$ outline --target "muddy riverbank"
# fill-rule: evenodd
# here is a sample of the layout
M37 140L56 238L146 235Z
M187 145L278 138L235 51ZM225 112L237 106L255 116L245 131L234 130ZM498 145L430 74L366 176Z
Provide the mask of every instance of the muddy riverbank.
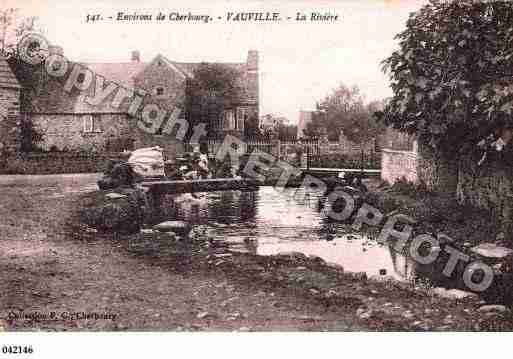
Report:
M264 255L233 250L222 241L203 239L178 240L171 235L150 232L125 235L102 233L80 223L74 213L91 194L95 178L77 176L70 182L58 177L51 181L28 180L22 184L0 181L2 232L0 266L0 316L5 330L232 330L240 331L317 330L505 330L513 328L513 317L507 308L480 308L484 305L476 296L454 301L437 297L398 282L369 280L362 274L349 273L339 266L327 264L321 259L298 254ZM62 313L116 313L115 319L83 319ZM49 320L34 313L53 313L58 317Z

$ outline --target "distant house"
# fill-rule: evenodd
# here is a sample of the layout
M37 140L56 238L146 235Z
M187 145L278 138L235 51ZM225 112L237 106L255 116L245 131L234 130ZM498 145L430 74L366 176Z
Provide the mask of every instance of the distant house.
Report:
M25 90L22 103L22 114L31 118L35 125L45 136L40 146L45 149L72 150L77 149L103 151L129 149L145 146L159 145L165 148L169 157L183 151L183 144L165 135L148 135L137 129L136 123L127 110L128 106L120 106L113 108L110 101L93 106L85 101L85 97L93 92L92 85L89 92L81 92L75 89L69 92L64 91L64 79L48 76L42 69L15 69L16 76ZM130 61L121 63L81 63L95 74L103 76L106 82L112 82L146 95L144 102L156 104L162 109L171 111L177 106L183 108L186 97L187 80L192 78L198 63L190 63L174 62L159 54L150 63L141 62L139 52L133 50ZM258 51L249 51L247 61L240 63L229 63L225 65L237 70L239 95L237 100L214 125L218 133L229 132L243 133L245 121L249 118L258 118L259 97L258 70ZM52 46L50 52L62 54L62 48ZM188 116L182 113L181 118Z
M286 117L280 116L276 116L272 114L267 114L263 116L262 115L259 121L259 127L264 133L270 129L275 128L279 126L284 126L289 125L289 121Z
M299 138L303 138L305 137L305 133L303 132L307 129L307 125L312 122L312 118L315 111L303 110L302 109L299 113L299 117L297 129L297 137Z

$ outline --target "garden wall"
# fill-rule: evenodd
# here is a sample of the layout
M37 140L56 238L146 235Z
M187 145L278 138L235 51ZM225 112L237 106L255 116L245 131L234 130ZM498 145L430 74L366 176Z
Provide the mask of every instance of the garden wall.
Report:
M417 152L413 151L403 151L399 150L383 149L381 155L381 178L385 181L391 184L402 178L414 183L416 183L418 179L417 171L418 157Z
M55 174L86 173L103 172L109 159L120 157L117 153L111 155L107 154L84 154L62 153L36 153L32 154L26 154L12 155L4 157L0 160L0 174Z

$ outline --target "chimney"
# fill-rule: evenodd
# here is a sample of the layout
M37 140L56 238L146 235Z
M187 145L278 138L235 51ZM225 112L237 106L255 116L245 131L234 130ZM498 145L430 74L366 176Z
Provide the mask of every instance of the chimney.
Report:
M248 53L247 62L247 66L248 70L258 70L258 51L254 50L249 50Z
M131 61L134 62L140 62L140 52L137 50L135 50L131 52Z

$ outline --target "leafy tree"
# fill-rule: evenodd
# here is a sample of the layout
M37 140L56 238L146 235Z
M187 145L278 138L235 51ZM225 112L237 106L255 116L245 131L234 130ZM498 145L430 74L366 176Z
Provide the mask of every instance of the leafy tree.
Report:
M222 64L210 63L202 63L195 69L193 79L189 80L187 87L186 106L188 119L194 123L207 123L207 137L213 136L221 126L221 120L226 109L233 107L237 99L238 93L238 86L237 84L238 72L234 69Z
M383 125L378 124L372 114L380 108L380 104L377 102L366 104L357 85L350 88L342 84L335 89L319 103L317 105L317 110L312 115L312 121L306 126L305 134L310 137L317 137L326 132L330 140L338 140L341 131L351 140L358 143L369 140L374 137L383 130Z
M247 138L258 138L262 136L262 133L258 125L258 118L255 116L250 116L245 120L244 129L244 137Z
M295 125L279 124L277 130L277 135L278 139L285 141L286 140L290 140L296 138L297 134L297 126Z
M463 153L480 139L510 121L513 107L513 2L476 2L469 0L447 2L447 1L432 0L426 5L411 15L406 24L406 29L395 37L399 42L399 49L384 61L384 69L390 76L393 95L380 117L395 128L417 134L420 140L438 151L455 157L458 152Z

